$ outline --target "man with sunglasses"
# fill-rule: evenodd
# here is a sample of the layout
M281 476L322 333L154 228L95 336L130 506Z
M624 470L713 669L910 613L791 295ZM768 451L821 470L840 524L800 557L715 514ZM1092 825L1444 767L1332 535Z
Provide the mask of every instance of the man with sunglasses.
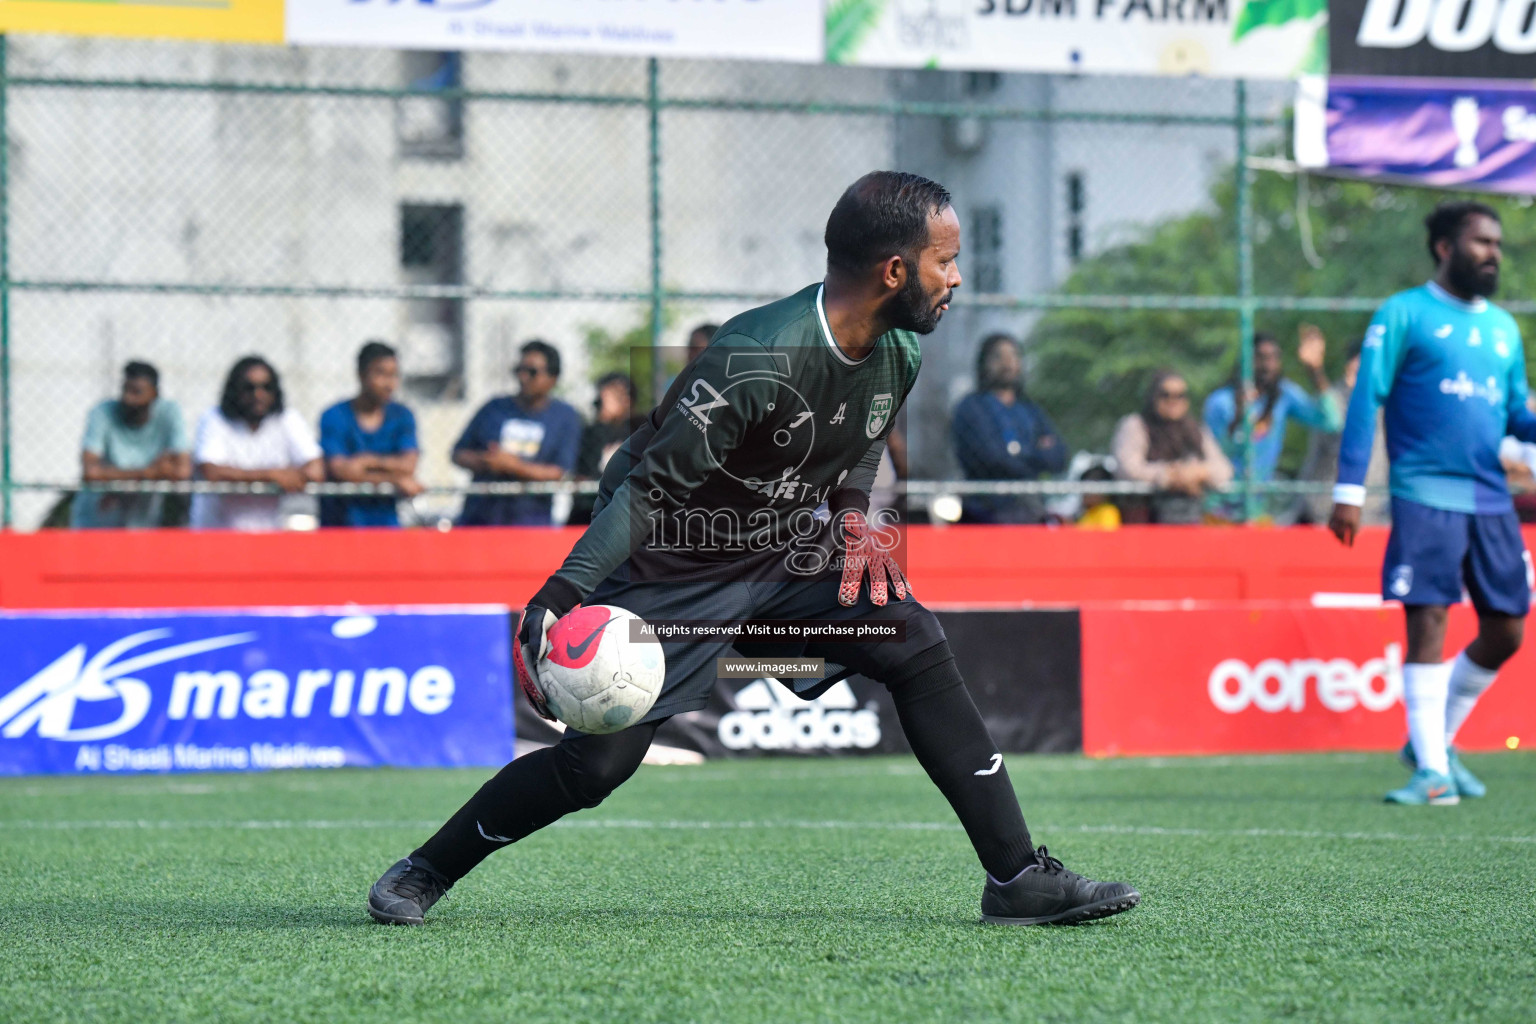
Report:
M308 484L324 480L321 450L304 418L285 404L281 381L275 369L260 356L248 356L237 361L227 377L219 406L207 411L198 423L193 455L197 478L212 482L277 485L283 493L194 494L189 518L193 527L258 531L283 529L283 495L301 493Z
M575 467L583 424L574 407L552 396L560 374L560 352L542 340L531 340L523 345L514 371L520 387L516 396L496 396L479 409L453 448L453 463L472 472L474 482L550 482L567 477ZM459 525L552 525L552 498L544 495L472 495L466 498Z

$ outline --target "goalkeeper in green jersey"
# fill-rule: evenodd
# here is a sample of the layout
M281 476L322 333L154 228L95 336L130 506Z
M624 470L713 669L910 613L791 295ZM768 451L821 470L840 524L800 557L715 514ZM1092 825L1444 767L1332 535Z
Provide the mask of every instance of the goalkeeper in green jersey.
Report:
M636 771L658 727L670 716L704 707L715 682L715 658L735 650L753 655L824 657L830 671L824 679L790 681L797 694L810 700L846 674L859 673L888 687L905 735L919 762L959 816L986 874L980 905L984 920L1014 924L1067 923L1107 916L1135 907L1141 897L1127 884L1095 882L1066 869L1030 836L1003 761L969 695L937 618L914 599L893 557L891 525L869 515L869 491L890 429L919 372L919 336L934 331L960 282L960 223L943 186L914 174L874 171L850 185L833 208L826 226L827 272L823 281L726 322L605 469L593 521L560 568L526 604L514 650L519 682L536 709L547 714L532 668L552 652L544 634L578 604L619 605L653 624L672 619L787 619L896 624L900 641L804 641L790 650L716 638L663 641L667 677L657 703L636 725L609 735L566 732L559 743L511 761L414 852L391 867L369 892L368 910L380 922L416 924L442 895L486 856L577 810L595 807Z

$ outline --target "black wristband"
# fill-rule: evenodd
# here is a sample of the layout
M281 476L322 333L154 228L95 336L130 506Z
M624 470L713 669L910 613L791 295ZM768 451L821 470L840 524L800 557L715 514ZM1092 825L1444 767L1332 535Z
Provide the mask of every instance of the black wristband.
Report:
M568 580L558 575L553 575L528 602L528 606L536 606L544 608L553 613L557 619L562 617L582 601L584 596L578 587Z
M870 495L866 492L854 487L845 487L833 491L828 500L829 512L834 519L842 512L850 510L858 511L862 515L867 515L870 505Z

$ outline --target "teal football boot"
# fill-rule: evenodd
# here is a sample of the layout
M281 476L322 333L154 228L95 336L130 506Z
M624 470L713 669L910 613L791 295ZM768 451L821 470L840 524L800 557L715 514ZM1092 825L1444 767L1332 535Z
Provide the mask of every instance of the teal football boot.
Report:
M1466 768L1460 759L1457 750L1453 747L1448 750L1449 774L1457 790L1459 796L1472 799L1484 797L1487 791L1485 784Z
M1451 746L1448 750L1449 775L1456 787L1459 796L1470 799L1480 798L1486 796L1486 787L1461 761L1455 748ZM1405 743L1399 754L1399 760L1406 766L1413 770L1417 769L1416 757L1410 741Z
M1454 782L1450 777L1426 768L1417 770L1405 786L1387 793L1385 797L1385 802L1406 805L1453 805L1459 803L1460 798Z

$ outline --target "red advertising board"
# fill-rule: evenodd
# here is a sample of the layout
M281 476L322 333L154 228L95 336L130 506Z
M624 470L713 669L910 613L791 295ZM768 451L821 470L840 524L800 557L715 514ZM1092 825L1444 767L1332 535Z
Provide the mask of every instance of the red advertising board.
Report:
M436 530L345 529L261 534L186 530L0 532L0 607L16 609L245 607L282 605L519 603L529 597L560 564L582 531L578 528L503 527ZM1367 527L1353 548L1344 548L1322 528L1263 529L1142 526L1107 532L1033 526L915 526L907 532L906 566L922 600L931 605L1014 610L1026 604L1075 605L1085 602L1195 599L1203 601L1308 599L1315 592L1367 592L1376 590L1386 530Z
M1087 606L1081 611L1083 728L1084 752L1096 755L1166 755L1337 750L1390 750L1405 739L1401 674L1404 629L1401 608L1317 608L1308 603L1169 603ZM1458 746L1473 750L1505 749L1510 737L1536 744L1536 654L1522 652L1507 665L1457 737ZM1452 608L1446 654L1455 654L1476 634L1476 620L1470 606Z

